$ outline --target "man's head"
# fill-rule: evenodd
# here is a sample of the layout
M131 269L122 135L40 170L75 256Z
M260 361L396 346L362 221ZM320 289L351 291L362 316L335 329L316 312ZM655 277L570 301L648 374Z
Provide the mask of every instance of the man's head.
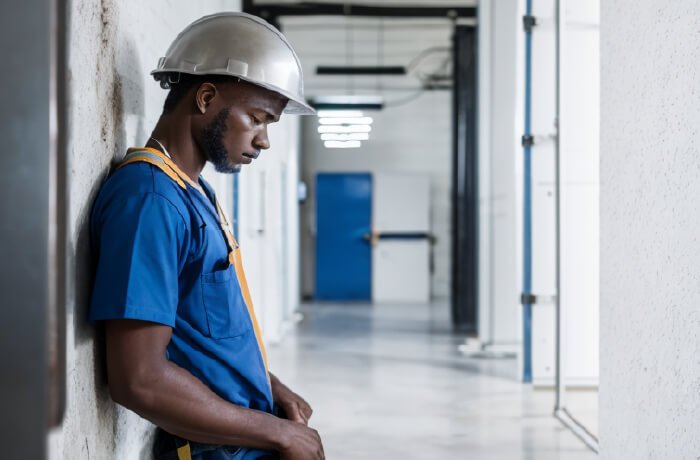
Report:
M213 163L217 171L230 173L239 171L242 164L247 164L257 157L260 151L270 147L267 131L268 124L278 121L289 100L280 94L262 87L228 76L213 75L207 76L198 76L182 74L179 82L172 85L164 105L164 116L189 117L193 138L204 159Z
M192 116L193 137L206 159L213 162L219 171L237 171L241 164L248 163L263 149L268 148L267 124L278 120L282 112L300 114L315 114L304 98L302 69L298 57L287 40L279 31L261 18L244 13L224 12L203 17L186 27L176 38L151 74L164 88L171 88L164 107L164 115Z

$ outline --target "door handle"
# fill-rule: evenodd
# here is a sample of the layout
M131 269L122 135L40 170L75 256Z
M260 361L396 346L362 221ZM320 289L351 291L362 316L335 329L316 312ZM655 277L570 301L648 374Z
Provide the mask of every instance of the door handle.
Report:
M437 239L433 234L425 232L387 232L383 233L379 231L373 231L370 233L364 233L363 238L369 242L372 247L376 247L380 239L405 240L428 240L431 245L435 244Z
M373 231L370 233L366 233L363 235L363 239L364 239L369 242L369 243L371 247L376 247L381 236L381 233L377 231Z

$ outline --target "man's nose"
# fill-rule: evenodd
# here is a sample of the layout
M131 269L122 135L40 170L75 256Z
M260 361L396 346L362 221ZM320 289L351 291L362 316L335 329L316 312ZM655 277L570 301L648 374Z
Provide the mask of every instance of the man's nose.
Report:
M270 144L267 129L267 124L255 138L255 147L262 149L270 149Z

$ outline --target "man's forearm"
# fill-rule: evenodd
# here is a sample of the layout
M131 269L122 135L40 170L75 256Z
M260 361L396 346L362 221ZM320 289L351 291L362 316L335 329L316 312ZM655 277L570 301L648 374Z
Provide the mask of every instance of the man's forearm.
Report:
M110 382L110 388L113 398L118 402L171 433L189 440L205 443L240 446L273 450L281 450L285 447L284 424L289 422L264 412L240 407L223 400L189 372L171 362L167 361L156 368L142 373L139 378L131 378L131 382Z

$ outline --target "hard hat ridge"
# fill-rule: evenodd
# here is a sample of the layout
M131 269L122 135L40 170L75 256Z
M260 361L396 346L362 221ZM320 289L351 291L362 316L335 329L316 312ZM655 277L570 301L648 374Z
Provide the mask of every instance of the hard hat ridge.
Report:
M187 26L176 38L168 49L165 56L159 59L157 68L150 73L165 89L178 82L180 72L195 75L229 75L278 93L290 99L284 112L298 114L314 114L315 110L307 104L304 98L302 69L298 57L285 37L274 27L259 17L237 12L225 12L205 16Z

